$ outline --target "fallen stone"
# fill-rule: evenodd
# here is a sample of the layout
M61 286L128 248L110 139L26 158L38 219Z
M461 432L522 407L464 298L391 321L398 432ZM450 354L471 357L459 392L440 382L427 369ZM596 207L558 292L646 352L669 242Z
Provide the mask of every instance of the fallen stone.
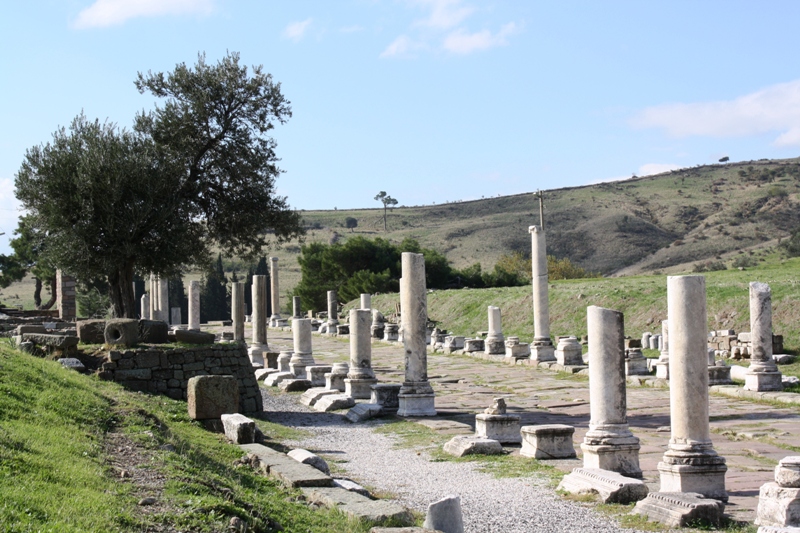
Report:
M335 487L327 488L314 488L301 489L308 502L337 509L354 518L364 520L370 523L380 523L388 521L397 524L408 525L413 523L413 516L409 511L397 503L379 500L372 500L360 494Z
M747 373L748 369L739 365L730 365L731 373L731 378L740 381L744 381Z
M104 339L106 344L113 345L118 345L131 346L138 343L138 320L134 319L113 319L106 322L104 333Z
M398 383L379 383L371 386L371 394L370 403L381 405L382 409L382 414L392 414L397 412L399 408L399 392L402 385Z
M382 406L378 404L368 403L360 403L357 404L349 410L346 416L347 419L354 423L362 422L380 415L382 410Z
M774 476L775 482L782 487L793 488L800 488L800 456L787 456L780 460L778 465L776 466Z
M446 533L464 533L461 505L459 496L451 495L430 504L428 508L425 521L423 527L431 529L440 530Z
M295 379L294 373L288 372L282 372L278 371L270 374L264 381L265 385L270 386L278 386L280 382L286 379Z
M174 333L176 341L189 344L213 344L215 341L215 335L212 333L187 330L175 330Z
M773 358L776 364L784 365L793 363L795 359L793 355L787 354L773 354Z
M642 480L624 476L616 472L606 470L589 468L575 468L571 473L565 476L557 488L573 494L597 494L602 503L613 503L626 504L641 500L647 496L648 488Z
M305 449L294 449L287 453L287 456L301 463L309 465L326 474L326 475L330 475L330 470L326 461L317 455Z
M522 438L520 434L520 416L511 414L490 414L482 413L475 416L475 436L495 440L501 443L512 444L517 444L521 442Z
M162 321L150 320L143 319L138 321L138 330L140 342L152 344L164 344L169 342L169 327L167 323Z
M278 385L279 389L285 392L300 392L305 391L311 388L311 381L306 379L282 379Z
M140 500L139 499L138 505L141 506L148 506L153 505L157 502L156 498L152 497L147 497Z
M44 334L48 333L48 329L44 325L40 324L23 324L16 327L16 334L21 336L26 333L31 333Z
M247 444L255 442L255 422L241 414L236 413L234 414L221 414L221 420L223 425L225 436L234 443L239 444Z
M335 395L342 394L337 390L329 390L323 387L319 387L306 390L300 398L300 403L312 407L318 400L324 396L331 395Z
M315 410L322 412L328 412L343 409L347 409L352 407L355 405L355 401L351 396L339 393L340 394L328 395L324 396L317 401L313 406Z
M325 374L331 372L332 367L328 365L314 365L306 367L306 372L308 377L311 381L312 387L325 387Z
M800 488L783 487L773 481L760 486L759 499L755 523L756 525L785 527L789 526L796 527L800 526Z
M486 438L471 436L458 435L454 437L443 446L443 450L447 453L458 457L462 457L466 455L497 455L503 453L503 448L499 441Z
M696 493L666 492L649 493L647 497L637 503L632 513L645 516L649 519L658 521L670 527L683 527L701 522L705 522L718 527L722 518L725 505L721 501L705 498L701 495Z
M76 322L76 329L77 335L81 343L94 344L103 344L105 341L104 335L106 320L80 320Z
M576 457L573 442L574 427L560 424L551 424L547 425L539 425L525 426L521 427L522 444L521 455L538 459L560 459Z
M187 397L188 410L190 418L197 420L214 419L220 419L221 415L237 413L239 408L239 389L237 380L234 376L220 375L209 375L190 378L188 382Z
M86 367L79 359L75 358L61 358L57 360L63 367L74 370L78 372L82 373L86 371Z
M257 382L261 382L266 380L266 379L270 374L278 372L278 369L266 368L255 369L255 378Z
M24 333L22 336L22 342L31 342L38 346L44 346L51 348L63 350L67 350L78 345L79 338L74 336L67 336L55 334Z
M342 478L334 478L334 486L340 488L353 492L360 494L369 498L371 496L368 490L356 483L351 480Z
M334 484L332 478L313 467L296 461L285 454L259 444L245 444L238 447L256 459L259 467L264 473L274 478L288 488L311 487L330 487Z
M782 378L782 385L785 387L800 384L800 379L796 376L791 376L783 375Z

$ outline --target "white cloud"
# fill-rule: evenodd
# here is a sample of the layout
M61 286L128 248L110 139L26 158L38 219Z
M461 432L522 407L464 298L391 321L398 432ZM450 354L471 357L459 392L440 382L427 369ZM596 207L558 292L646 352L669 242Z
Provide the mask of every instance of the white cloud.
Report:
M93 4L81 11L78 15L73 25L76 29L99 28L120 25L130 19L141 17L153 17L167 15L177 15L194 14L209 15L213 10L213 0L96 0Z
M414 3L430 10L429 14L426 18L415 21L413 25L445 30L450 29L459 25L476 10L472 7L462 5L461 0L418 0Z
M311 24L313 19L309 18L303 21L295 22L288 25L285 29L283 33L283 37L294 41L298 42L305 36L306 32Z
M645 109L632 118L631 125L638 128L657 128L665 130L668 135L675 137L700 136L717 137L742 137L780 131L784 132L774 140L776 146L800 146L800 79L790 82L773 85L752 93L731 100L710 102L663 104Z
M424 47L421 43L414 41L405 35L399 35L380 55L380 57L384 57L401 56L420 49Z
M474 33L467 33L464 29L459 29L451 33L444 39L443 46L447 51L458 54L468 54L475 51L484 50L498 46L503 46L508 44L507 37L516 31L516 26L513 22L503 26L498 33L492 34L489 30L485 30Z
M640 166L638 171L637 176L648 176L667 172L681 168L679 165L672 164L654 163L648 163Z

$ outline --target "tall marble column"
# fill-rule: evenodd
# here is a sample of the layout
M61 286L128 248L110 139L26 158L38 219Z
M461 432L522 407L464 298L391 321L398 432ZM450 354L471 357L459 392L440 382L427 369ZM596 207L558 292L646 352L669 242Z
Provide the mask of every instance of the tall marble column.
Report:
M399 416L433 416L437 414L434 405L434 392L428 380L426 335L427 327L427 305L425 263L423 254L403 252L401 262L402 269L401 288L401 303L403 339L405 354L405 379L399 393Z
M257 364L264 365L263 353L267 348L267 321L266 310L267 306L266 287L266 275L254 275L252 283L252 342L248 351L251 362Z
M727 470L725 459L716 454L710 437L709 422L706 289L704 276L668 276L668 315L670 334L670 403L671 437L668 448L658 466L661 483L660 492L695 492L710 498L727 501L728 497L725 488L725 474Z
M658 361L655 363L656 371L656 378L669 380L669 321L667 320L662 321L661 349Z
M148 320L150 319L150 298L149 294L145 292L142 296L140 302L140 313L141 319Z
M269 325L272 327L278 327L278 322L281 318L280 311L279 276L278 267L278 257L269 257L270 264L269 267L270 272L271 306L272 314L269 320Z
M488 333L484 343L485 352L488 354L505 354L506 349L504 336L502 332L501 317L501 311L499 307L493 306L488 306Z
M332 335L336 335L336 327L339 323L338 318L338 307L337 294L335 290L327 291L327 296L328 318L327 322L328 328L328 334Z
M642 473L639 464L639 439L630 432L627 419L624 337L624 318L621 312L590 305L587 310L589 352L590 424L581 447L584 453L584 467L614 471L628 477L642 478Z
M751 340L752 347L750 359L750 365L745 376L744 390L761 391L779 391L783 389L782 380L782 374L773 360L771 290L768 284L761 282L750 282L749 287L749 297Z
M158 298L157 279L154 274L150 274L149 281L149 292L150 296L149 301L149 318L152 320L159 320L158 313Z
M360 295L360 301L361 305L360 308L363 309L367 309L367 310L371 309L371 294L365 293Z
M352 309L349 316L350 334L350 360L349 369L345 383L345 393L356 399L369 399L371 395L371 386L375 384L377 380L371 366L371 337L370 333L371 321L371 309Z
M245 297L246 284L243 282L236 282L232 284L231 299L231 307L232 323L235 342L245 342Z
M159 303L159 310L160 320L169 323L170 319L169 297L168 280L158 277Z
M302 304L300 296L293 296L292 300L292 304L293 314L292 318L302 318Z
M189 294L188 311L189 315L188 320L188 330L200 330L200 282L196 280L189 283Z
M305 319L297 318L292 320L293 343L294 351L290 360L290 371L299 379L310 379L306 372L306 367L311 366L315 364L312 353L311 319Z
M531 348L531 361L555 361L555 349L550 337L549 320L549 297L546 242L545 233L541 227L535 225L528 228L532 238L532 278L533 300L534 330L534 338Z

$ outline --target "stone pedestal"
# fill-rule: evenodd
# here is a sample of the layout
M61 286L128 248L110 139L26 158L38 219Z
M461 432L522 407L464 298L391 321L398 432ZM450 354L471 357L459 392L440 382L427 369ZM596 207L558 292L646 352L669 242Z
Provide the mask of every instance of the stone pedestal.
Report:
M669 367L669 323L667 319L662 322L662 334L651 337L651 343L656 345L656 347L660 346L661 351L658 362L655 365L657 378L666 380L670 380ZM656 342L652 342L654 338Z
M772 317L771 300L771 290L768 284L759 282L750 282L750 308L751 340L752 346L751 363L746 374L744 389L755 391L779 391L783 389L781 373L774 362L773 355Z
M506 444L518 444L522 442L522 438L520 432L520 416L511 414L489 414L484 413L476 415L475 423L475 437L491 439Z
M396 413L399 408L399 400L398 396L401 388L401 384L387 383L378 383L371 386L371 392L370 403L381 405L381 414L391 414Z
M661 492L686 492L699 493L706 497L726 501L728 497L725 488L725 474L727 470L724 459L717 454L710 439L708 405L708 369L705 277L700 276L669 276L668 281L668 303L670 375L670 403L671 437L668 450L658 465L661 481Z
M252 362L255 363L263 364L263 352L267 350L267 311L266 276L262 275L254 275L252 282L252 313L251 317L252 329L252 340L248 353Z
M485 348L485 341L482 339L465 339L464 344L464 352L466 353L483 352Z
M339 323L338 318L338 303L336 291L327 291L327 299L328 315L327 322L329 335L336 335L336 327Z
M189 295L188 302L188 311L189 315L188 320L188 330L200 330L200 282L196 280L190 282L188 291Z
M531 346L527 343L521 343L518 337L514 336L509 336L505 342L505 357L506 361L513 362L519 360L531 358Z
M269 257L270 283L270 287L271 309L272 313L269 319L269 325L272 327L278 327L278 322L281 318L280 311L279 274L278 269L278 257Z
M530 357L531 361L544 362L551 362L556 360L555 355L555 348L549 338L545 340L534 340L533 344L530 347Z
M763 526L790 527L800 527L800 456L784 457L775 468L775 482L766 483L760 489L758 509L755 524Z
M245 339L245 302L244 298L246 286L244 282L236 282L232 284L231 292L231 311L233 331L233 339L237 342L243 342Z
M486 353L493 354L504 354L505 350L504 337L502 332L501 317L501 311L499 307L493 306L488 306L488 332L487 336L484 340L484 345L486 349Z
M346 379L349 368L349 363L334 363L330 373L325 374L326 383L325 388L329 390L337 390L343 392L345 391L345 385L344 380Z
M551 424L547 425L521 426L522 445L520 455L539 459L558 459L575 458L576 455L573 444L574 427L560 424Z
M444 340L443 349L445 354L451 354L456 351L464 349L465 338L463 336L459 336L447 335Z
M555 356L557 363L563 366L572 365L583 365L582 348L576 337L562 337L558 342L555 352Z
M402 269L401 288L401 303L405 357L405 378L399 394L398 416L436 416L434 404L434 392L428 380L426 336L427 322L427 304L424 255L403 251L401 262Z
M372 309L371 337L371 338L376 339L384 339L384 324L385 320L384 317L380 311L376 309Z
M628 477L641 478L642 474L639 464L639 439L632 435L627 424L624 340L624 318L621 312L590 305L587 309L589 348L590 425L581 447L584 453L584 467L613 471Z
M625 363L625 372L627 376L636 375L646 375L650 373L647 364L647 358L644 357L641 348L632 348L626 350Z
M292 319L292 327L294 352L290 361L290 371L299 379L311 379L307 376L306 367L316 364L315 363L312 353L311 319Z
M350 339L350 362L349 369L345 383L345 393L356 399L370 399L372 392L371 387L378 382L371 367L371 342L370 337L371 313L370 309L354 309L350 311L349 322L351 328Z
M150 320L150 297L148 293L144 293L141 298L140 303L140 318L144 320Z
M312 387L325 387L326 383L325 378L325 374L332 372L332 367L328 365L313 365L306 367L306 374L311 382Z
M386 323L384 326L384 340L391 342L397 342L399 338L399 324Z
M550 337L549 322L549 296L545 232L541 227L533 225L528 228L532 239L532 279L533 301L534 331L534 341L531 347L531 360L540 362L555 361L554 348Z
M182 325L181 307L171 307L170 310L170 324L174 326L178 326Z
M707 499L700 494L695 493L675 492L669 493L663 492L649 493L646 498L638 502L632 513L646 516L650 519L658 521L670 527L683 527L693 525L701 521L719 526L723 517L724 503L714 499Z

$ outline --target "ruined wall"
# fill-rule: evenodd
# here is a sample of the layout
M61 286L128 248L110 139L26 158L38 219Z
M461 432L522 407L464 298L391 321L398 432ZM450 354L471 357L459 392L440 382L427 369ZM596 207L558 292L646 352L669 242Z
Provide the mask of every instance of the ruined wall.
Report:
M242 343L231 343L187 348L163 349L151 347L143 349L113 350L109 351L98 375L102 379L116 381L130 390L164 394L175 399L187 399L187 384L191 377L203 375L231 375L237 378L239 385L240 412L247 414L259 413L263 410L261 394L256 381L253 367L248 357L246 345Z

